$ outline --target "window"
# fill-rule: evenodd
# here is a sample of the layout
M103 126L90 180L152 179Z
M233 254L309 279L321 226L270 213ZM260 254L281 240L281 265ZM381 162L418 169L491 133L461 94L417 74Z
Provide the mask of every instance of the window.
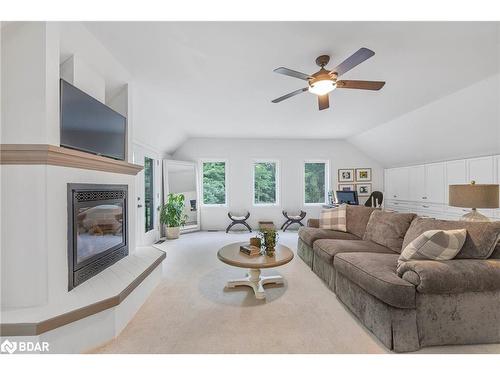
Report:
M279 174L278 163L274 161L260 161L254 163L254 179L253 183L254 191L254 205L273 205L278 204L279 200L278 192L279 188L278 184L279 178Z
M145 193L145 199L144 197L145 205L145 232L153 230L154 226L154 186L153 163L153 159L145 157L144 163Z
M328 166L327 162L304 162L304 204L322 204L326 203L328 186Z
M208 161L202 163L202 174L203 196L203 205L226 205L226 161Z

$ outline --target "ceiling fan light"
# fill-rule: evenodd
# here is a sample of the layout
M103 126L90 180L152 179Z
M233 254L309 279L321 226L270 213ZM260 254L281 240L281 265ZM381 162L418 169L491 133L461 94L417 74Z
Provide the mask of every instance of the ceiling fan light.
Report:
M335 89L336 85L334 81L329 79L325 79L327 80L320 80L310 84L309 88L309 92L321 96L329 93Z

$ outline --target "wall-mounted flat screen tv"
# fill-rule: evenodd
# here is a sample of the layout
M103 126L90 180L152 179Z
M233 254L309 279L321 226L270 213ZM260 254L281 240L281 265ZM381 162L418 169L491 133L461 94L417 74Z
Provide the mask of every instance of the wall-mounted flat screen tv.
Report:
M119 113L65 81L60 79L60 110L61 146L121 160L125 160L126 131L127 119Z

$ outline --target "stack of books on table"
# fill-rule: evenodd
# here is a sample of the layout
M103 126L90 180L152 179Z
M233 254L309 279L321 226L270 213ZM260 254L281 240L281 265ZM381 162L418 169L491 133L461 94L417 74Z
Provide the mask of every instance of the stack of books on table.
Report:
M259 247L248 244L246 244L240 246L240 252L250 256L256 256L261 254L261 248Z

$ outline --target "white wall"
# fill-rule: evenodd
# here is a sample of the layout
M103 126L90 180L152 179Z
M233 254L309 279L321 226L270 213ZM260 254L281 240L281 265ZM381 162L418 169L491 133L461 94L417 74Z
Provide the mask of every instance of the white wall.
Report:
M227 214L227 210L248 210L252 213L249 222L252 227L257 227L258 220L272 220L280 227L284 219L280 211L304 209L308 214L306 218L318 217L321 208L317 206L303 206L303 161L316 159L329 160L331 189L336 189L337 179L337 168L357 168L372 167L373 190L381 190L383 185L383 170L378 163L347 142L339 140L287 140L265 139L221 139L195 138L187 141L172 155L172 159L179 160L198 161L205 158L216 158L227 159L229 171L227 186L228 192L228 207L201 207L201 229L223 229L230 223ZM257 159L276 159L280 161L280 173L281 179L280 204L275 207L252 207L253 161Z
M385 124L376 127L349 139L349 142L361 149L387 167L392 167L479 156L496 154L500 153L500 75L497 74L395 119Z
M76 55L73 55L60 65L60 76L65 80L94 98L98 100L102 103L105 103L106 93L106 83L103 77L93 69L86 64L85 60Z
M1 55L2 63L1 76L2 90L4 94L2 98L2 143L48 144L59 145L59 31L58 24L41 22L14 22L2 27L2 42Z

